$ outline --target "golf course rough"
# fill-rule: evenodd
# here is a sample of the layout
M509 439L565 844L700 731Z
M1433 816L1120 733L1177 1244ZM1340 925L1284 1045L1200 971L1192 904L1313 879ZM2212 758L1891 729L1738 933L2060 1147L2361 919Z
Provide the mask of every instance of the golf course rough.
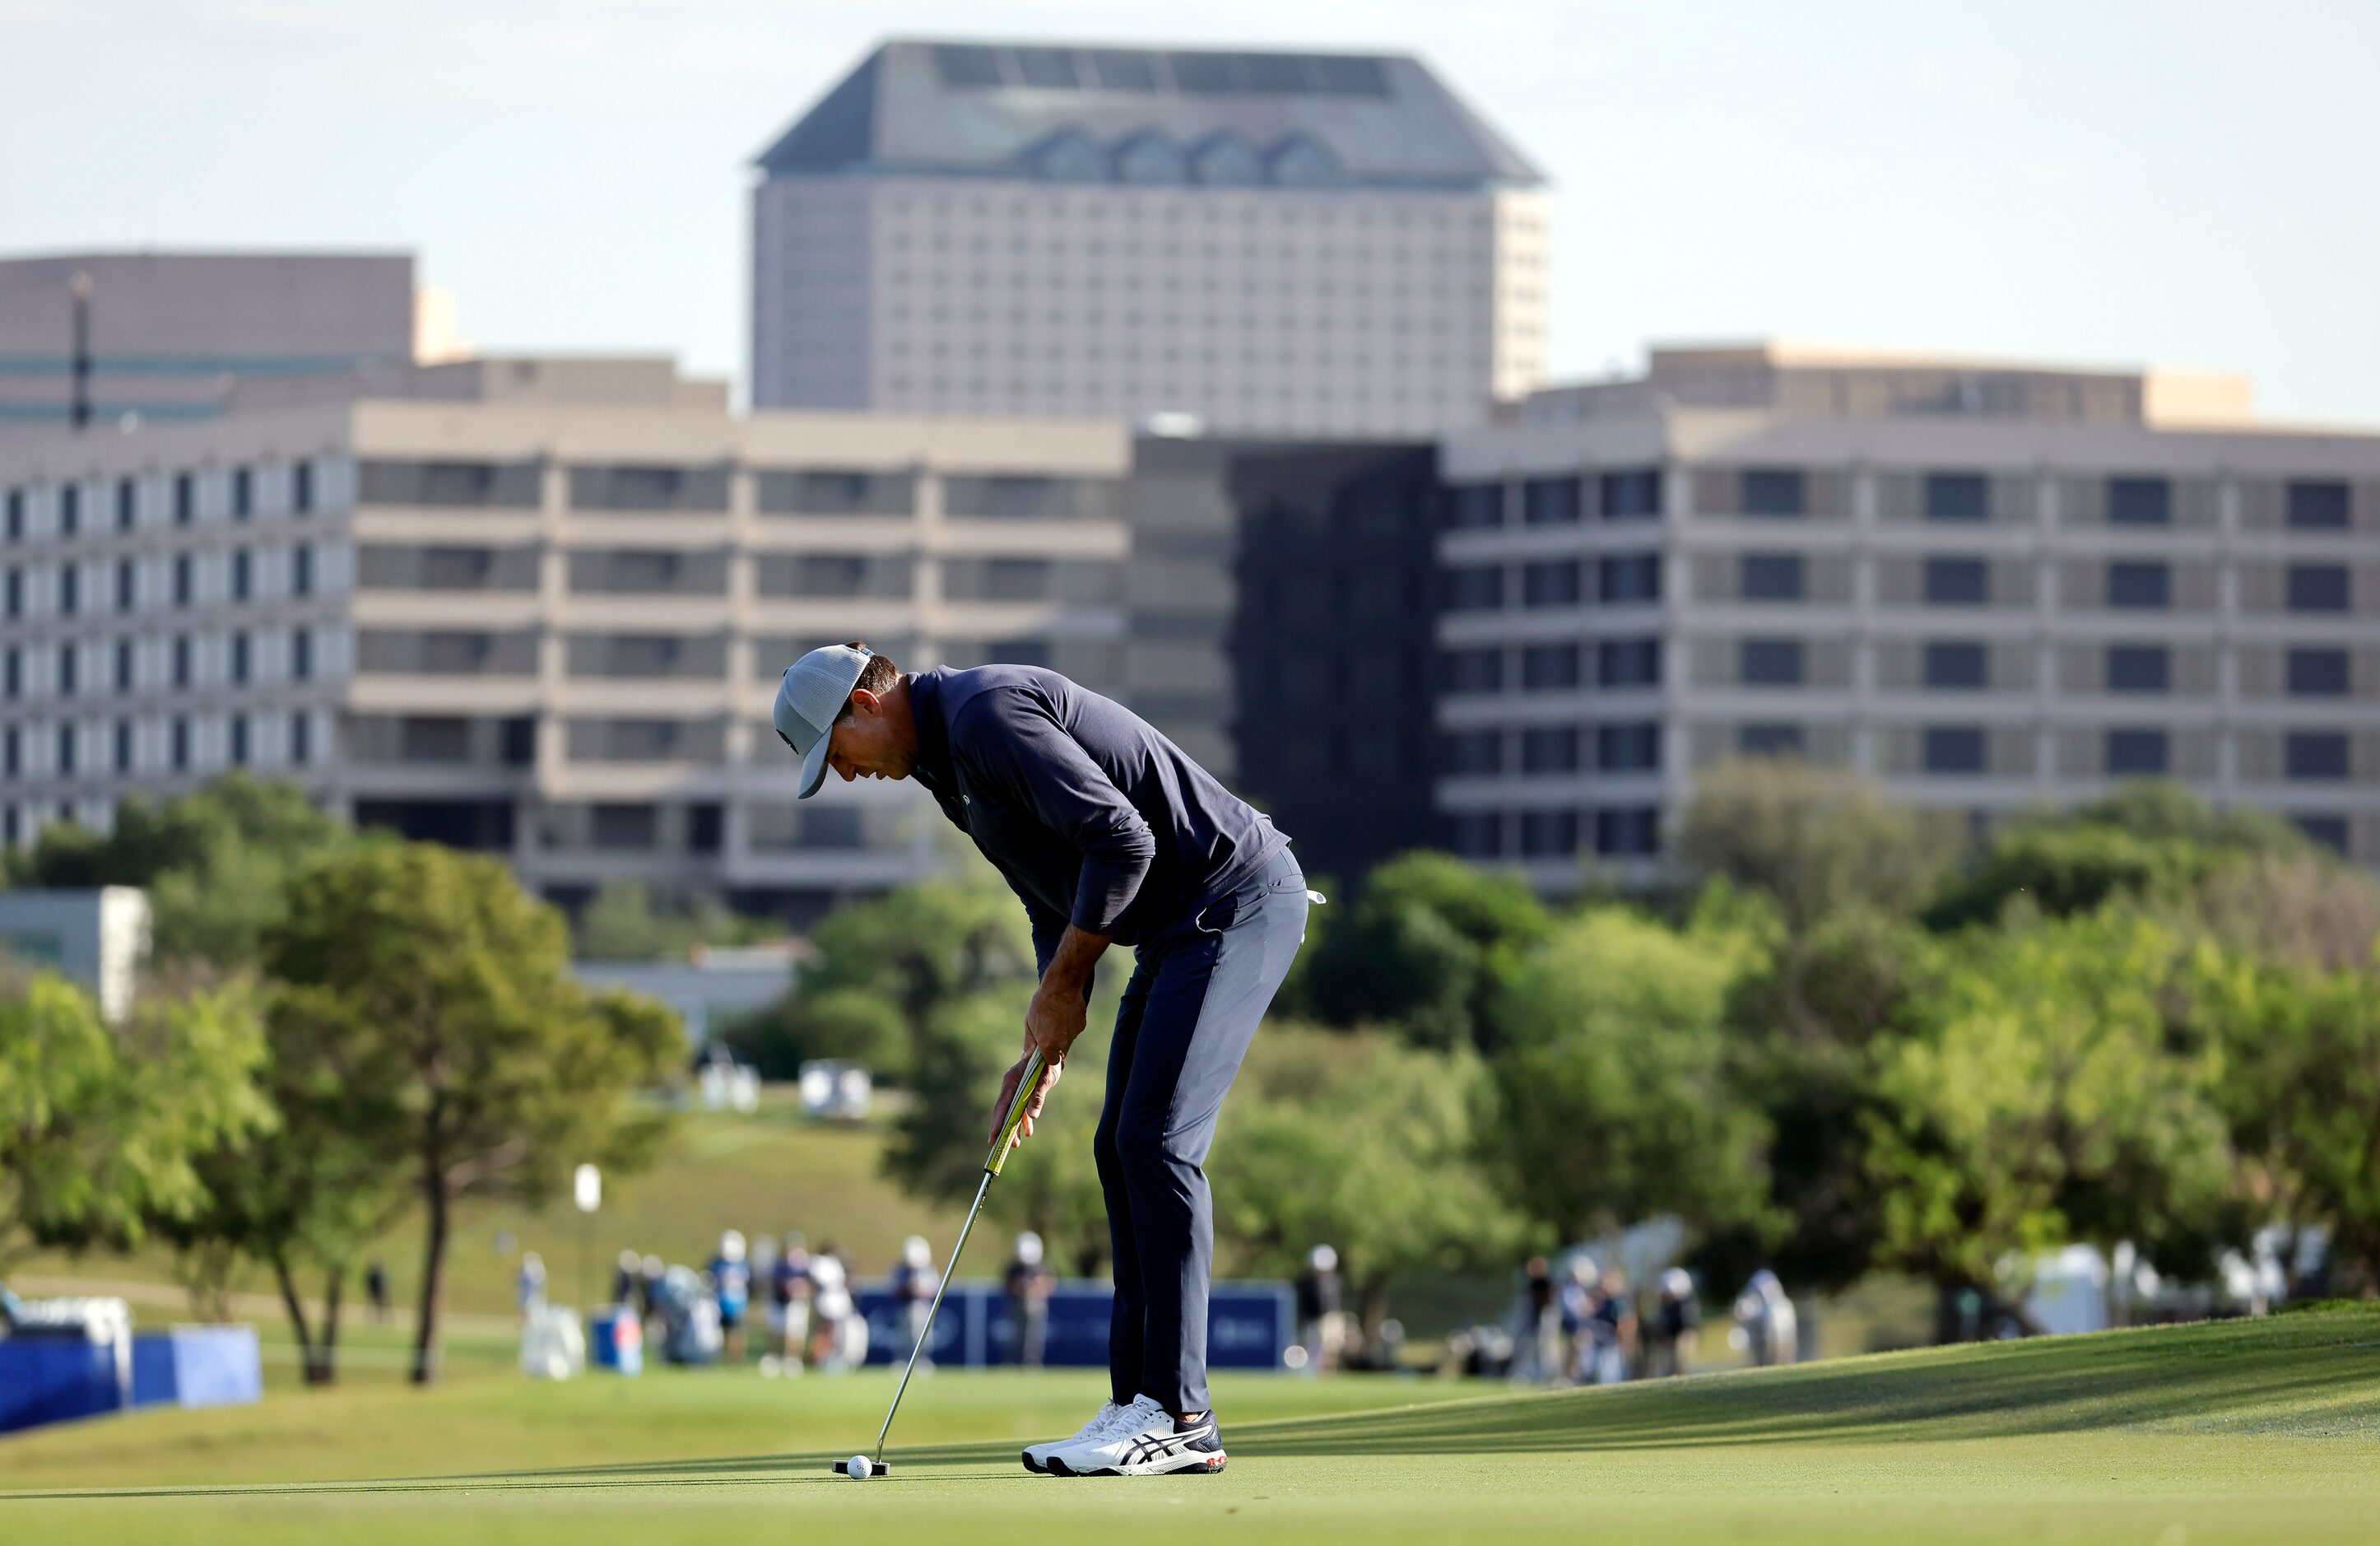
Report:
M1099 1387L1083 1373L941 1375L911 1393L912 1443L894 1438L892 1475L859 1488L828 1469L880 1390L874 1380L768 1382L708 1373L543 1388L489 1378L423 1394L396 1389L277 1397L251 1412L140 1415L0 1443L0 1535L13 1541L230 1540L262 1542L691 1541L779 1527L809 1539L985 1542L1140 1539L1269 1541L1574 1539L1589 1531L1641 1540L1798 1541L2336 1541L2380 1540L2380 1306L2204 1325L1942 1349L1600 1389L1450 1395L1463 1388L1406 1381L1244 1379L1218 1390L1232 1465L1221 1477L1075 1481L1029 1476L1016 1463L1017 1440L1070 1429ZM390 1434L398 1418L416 1439L389 1445L418 1464L440 1453L423 1423L488 1463L424 1475L344 1448L337 1423ZM351 1480L282 1480L352 1464ZM674 1426L700 1405L717 1415ZM616 1457L641 1438L647 1458Z

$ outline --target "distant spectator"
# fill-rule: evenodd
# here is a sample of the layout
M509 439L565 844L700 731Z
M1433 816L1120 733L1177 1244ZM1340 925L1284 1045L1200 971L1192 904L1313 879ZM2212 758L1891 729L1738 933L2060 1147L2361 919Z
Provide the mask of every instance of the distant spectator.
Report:
M808 1256L804 1236L795 1231L785 1236L783 1250L769 1268L771 1331L786 1373L800 1373L806 1357L809 1333L811 1288Z
M855 1340L844 1323L856 1319L849 1285L848 1264L831 1242L810 1260L809 1272L814 1289L811 1365L834 1372L851 1366L848 1355ZM857 1339L864 1354L864 1337Z
M745 1323L748 1309L751 1273L747 1259L747 1243L741 1233L733 1229L722 1232L715 1256L707 1270L718 1302L723 1355L730 1364L741 1364L746 1357Z
M1334 1247L1318 1243L1309 1253L1306 1271L1296 1283L1299 1319L1308 1360L1305 1370L1312 1376L1329 1372L1337 1368L1345 1346L1347 1317L1344 1307L1344 1284Z
M545 1267L539 1254L531 1250L523 1256L516 1281L516 1295L519 1312L526 1317L545 1307L547 1293L547 1276Z
M1568 1350L1563 1372L1572 1381L1585 1381L1592 1378L1596 1334L1593 1322L1597 1301L1597 1266L1593 1259L1583 1254L1572 1258L1568 1271L1556 1284L1556 1308L1560 1331Z
M1661 1275L1658 1305L1649 1333L1649 1373L1656 1377L1687 1374L1692 1370L1699 1335L1700 1311L1692 1278L1684 1269L1672 1267Z
M890 1286L894 1299L902 1307L905 1334L905 1349L915 1348L927 1333L929 1317L939 1277L933 1268L929 1242L922 1236L912 1236L905 1242L902 1255L891 1272ZM918 1356L919 1368L931 1368L930 1352Z
M661 1331L660 1319L665 1314L666 1297L664 1291L665 1263L658 1254L649 1254L642 1258L638 1306L640 1319L652 1323L648 1330L657 1333Z
M375 1321L386 1321L389 1314L389 1280L384 1263L377 1258L369 1263L365 1277L367 1294Z
M612 1286L611 1302L625 1309L635 1309L641 1317L644 1308L640 1293L642 1282L641 1259L634 1249L624 1249L617 1258Z
M1017 1236L1014 1256L1004 1276L1003 1286L1007 1300L1014 1361L1024 1368L1042 1367L1046 1352L1050 1298L1057 1281L1044 1260L1043 1243L1037 1233L1026 1231Z
M1556 1290L1546 1257L1533 1255L1524 1265L1523 1284L1515 1305L1512 1356L1510 1376L1515 1382L1552 1383L1560 1378L1560 1326Z
M1755 1272L1734 1305L1734 1317L1752 1363L1759 1368L1795 1362L1798 1336L1797 1320L1794 1308L1773 1271L1763 1268Z
M1638 1329L1637 1319L1625 1275L1620 1267L1612 1264L1603 1271L1590 1319L1594 1357L1587 1377L1595 1383L1619 1383L1630 1378L1628 1352L1636 1343Z

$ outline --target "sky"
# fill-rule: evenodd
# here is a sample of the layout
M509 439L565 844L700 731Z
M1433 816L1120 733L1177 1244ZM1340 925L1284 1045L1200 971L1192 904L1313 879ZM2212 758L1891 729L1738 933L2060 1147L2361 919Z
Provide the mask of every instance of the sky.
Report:
M124 248L407 250L458 302L462 335L483 351L666 351L704 374L744 371L751 159L886 34L1415 52L1551 179L1553 375L1572 380L1640 366L1645 344L1769 336L2116 366L2155 363L2252 375L2261 414L2282 421L2380 421L2380 2L1913 3L1910 0L1648 0L1632 5L1492 0L1212 0L1160 6L1066 0L0 0L0 255Z

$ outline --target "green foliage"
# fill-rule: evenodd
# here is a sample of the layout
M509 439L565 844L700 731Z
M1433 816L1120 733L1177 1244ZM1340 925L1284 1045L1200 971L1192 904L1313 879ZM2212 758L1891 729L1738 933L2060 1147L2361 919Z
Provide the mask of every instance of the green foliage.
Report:
M1492 1019L1498 986L1528 950L1546 936L1551 920L1525 882L1512 875L1485 872L1448 855L1418 851L1389 861L1374 870L1344 919L1331 919L1314 948L1308 990L1316 1013L1332 1024L1391 1023L1421 1045L1444 1049L1465 1044L1493 1049L1502 1036Z
M685 961L698 945L747 943L776 933L776 926L767 920L743 918L712 898L703 897L683 907L659 907L643 882L626 881L604 883L582 908L577 922L577 954L584 959L602 961Z
M1597 908L1562 922L1544 946L1517 968L1501 995L1498 1017L1510 1042L1490 1065L1492 1101L1482 1140L1494 1173L1533 1222L1560 1240L1578 1239L1669 1211L1711 1225L1750 1219L1759 1211L1757 1158L1761 1125L1729 1083L1723 1014L1728 990L1750 946L1741 931L1682 934L1620 908Z
M892 1005L909 1025L919 1025L942 1003L987 990L1036 982L1038 972L1028 924L1020 905L986 863L977 859L953 880L920 883L836 910L812 931L813 959L800 970L796 993L808 996L844 989L864 992Z
M1475 1163L1475 1110L1482 1103L1484 1069L1478 1055L1463 1047L1442 1053L1404 1046L1382 1033L1344 1033L1274 1020L1260 1030L1224 1113L1213 1174L1217 1236L1228 1258L1241 1272L1293 1275L1316 1243L1333 1245L1349 1279L1365 1297L1367 1321L1378 1322L1391 1275L1411 1266L1457 1268L1506 1260L1521 1236L1519 1222Z
M767 1079L789 1079L796 1077L803 1062L824 1058L851 1060L867 1067L878 1083L903 1084L909 1080L916 1058L915 1038L891 1000L862 988L828 988L810 994L790 994L768 1010L739 1021L726 1031L723 1041Z
M241 770L214 778L198 791L158 803L136 793L119 803L112 829L104 837L67 822L45 827L38 843L7 852L5 868L10 886L83 888L125 884L147 889L152 915L152 952L159 961L197 960L228 970L254 963L262 933L282 917L285 878L298 866L355 840L334 819L315 809L298 785L257 780Z
M274 1006L277 1041L320 1051L322 1066L357 1099L340 1114L367 1155L409 1173L428 1215L417 1379L432 1376L451 1209L466 1197L506 1198L535 1204L557 1191L576 1163L590 1160L618 1171L650 1158L660 1118L631 1114L626 1096L661 1077L684 1050L675 1019L663 1006L617 992L590 995L567 975L567 934L560 915L525 894L501 862L424 845L376 844L315 864L290 882L287 915L265 938L267 965L285 987Z
M1676 850L1690 867L1775 901L1789 930L1801 931L1839 908L1863 905L1889 914L1911 911L1933 891L1957 849L1954 833L1943 821L1889 804L1856 775L1813 768L1793 758L1727 761L1697 774L1694 795L1680 823Z
M0 1259L30 1243L128 1248L143 1241L153 1220L188 1218L207 1201L198 1161L211 1148L241 1146L273 1125L273 1114L253 1082L265 1051L258 1016L244 992L233 988L145 997L120 1030L103 1023L91 997L60 977L42 974L0 986Z

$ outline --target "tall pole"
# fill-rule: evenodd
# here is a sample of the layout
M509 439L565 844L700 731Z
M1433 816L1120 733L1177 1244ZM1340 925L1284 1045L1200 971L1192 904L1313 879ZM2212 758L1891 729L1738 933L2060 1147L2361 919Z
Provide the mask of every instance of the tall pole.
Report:
M92 366L89 336L89 305L93 285L90 273L79 270L69 282L72 299L72 340L70 424L78 432L87 427L91 417L90 380Z

